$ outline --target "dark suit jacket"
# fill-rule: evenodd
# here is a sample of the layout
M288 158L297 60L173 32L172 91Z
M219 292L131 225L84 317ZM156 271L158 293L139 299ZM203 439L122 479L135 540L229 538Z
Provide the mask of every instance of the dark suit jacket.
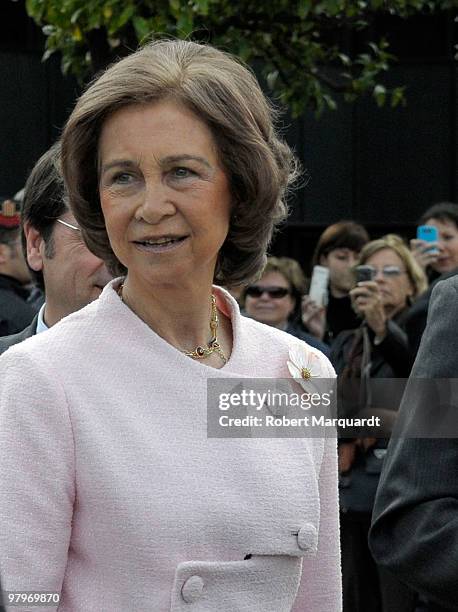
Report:
M31 323L22 331L18 333L7 336L0 337L0 355L8 349L9 347L19 343L28 338L36 334L37 325L38 319L38 313L33 319Z
M404 327L408 336L410 350L414 360L419 348L420 344L426 325L429 305L432 293L437 283L458 274L458 269L451 272L445 273L434 280L430 286L414 303L410 309L405 321Z
M0 336L10 335L21 331L26 326L30 324L36 312L26 301L29 294L28 290L15 279L6 275L0 274Z
M433 610L458 610L458 439L418 439L397 437L391 439L376 499L370 536L370 547L377 562L393 572L402 580L440 606ZM435 402L425 403L415 389L415 379L458 379L458 274L451 278L437 284L432 294L428 322L411 375L412 386L408 385L399 414L400 432L406 436L418 425L427 410L432 421L441 407ZM428 386L439 386L439 382L429 381ZM458 407L452 403L457 409L454 419L458 419ZM439 388L448 383L442 381Z

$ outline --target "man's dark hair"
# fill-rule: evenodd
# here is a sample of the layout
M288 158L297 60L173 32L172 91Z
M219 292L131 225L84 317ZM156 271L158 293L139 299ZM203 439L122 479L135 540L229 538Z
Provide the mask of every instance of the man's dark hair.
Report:
M27 222L41 234L45 244L45 256L51 259L54 254L53 229L57 219L63 215L68 209L66 202L64 183L59 169L60 161L60 143L55 143L37 162L31 172L25 186L22 208L22 224ZM43 272L31 270L32 277L37 285L44 291ZM26 256L26 241L23 233L23 248Z
M428 220L432 218L437 219L441 221L449 221L455 224L458 229L458 204L453 203L449 202L441 202L433 205L426 210L421 217L418 224L425 224Z

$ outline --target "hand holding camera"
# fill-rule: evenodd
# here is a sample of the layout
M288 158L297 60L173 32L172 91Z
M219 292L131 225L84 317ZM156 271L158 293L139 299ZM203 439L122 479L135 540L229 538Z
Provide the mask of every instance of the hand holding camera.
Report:
M317 304L309 295L303 295L301 303L301 316L303 325L312 335L321 340L323 339L326 329L326 308Z
M410 246L412 254L419 265L424 270L430 265L435 263L439 255L439 235L436 227L427 225L422 225L417 228L417 238L410 241Z
M381 339L385 336L386 330L386 317L383 305L381 292L377 283L373 280L374 276L374 268L371 266L358 266L356 269L356 278L357 284L350 292L353 306L356 312L365 319L366 323L374 332L377 338Z
M326 307L328 294L329 274L329 269L323 266L317 265L314 267L308 295L303 296L301 304L301 316L304 327L313 335L322 341L325 334L326 328Z

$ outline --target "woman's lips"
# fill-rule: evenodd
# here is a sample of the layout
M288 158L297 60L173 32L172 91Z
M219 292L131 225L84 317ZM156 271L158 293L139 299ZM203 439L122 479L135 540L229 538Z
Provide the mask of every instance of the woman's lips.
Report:
M152 239L139 241L134 241L134 245L140 250L144 252L153 253L161 253L175 250L181 247L182 244L187 240L188 236L181 237L167 237L156 240Z
M276 309L276 307L272 305L267 305L258 305L256 306L256 310L265 311L271 311Z

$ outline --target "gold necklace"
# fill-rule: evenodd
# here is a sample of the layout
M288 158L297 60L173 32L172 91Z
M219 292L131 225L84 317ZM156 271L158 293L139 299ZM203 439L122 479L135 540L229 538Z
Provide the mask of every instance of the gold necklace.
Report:
M210 325L211 337L206 347L199 345L192 351L181 351L187 356L197 360L201 360L205 359L216 352L223 362L223 364L227 364L227 359L217 339L217 330L219 324L215 297L212 293L211 298L211 312ZM123 291L124 284L122 283L116 292L124 304Z
M227 359L217 339L218 317L217 313L216 300L215 296L212 293L211 298L211 312L210 325L211 337L206 347L199 345L192 351L183 351L185 355L198 360L208 358L213 352L217 353L222 360L224 364L227 363Z

